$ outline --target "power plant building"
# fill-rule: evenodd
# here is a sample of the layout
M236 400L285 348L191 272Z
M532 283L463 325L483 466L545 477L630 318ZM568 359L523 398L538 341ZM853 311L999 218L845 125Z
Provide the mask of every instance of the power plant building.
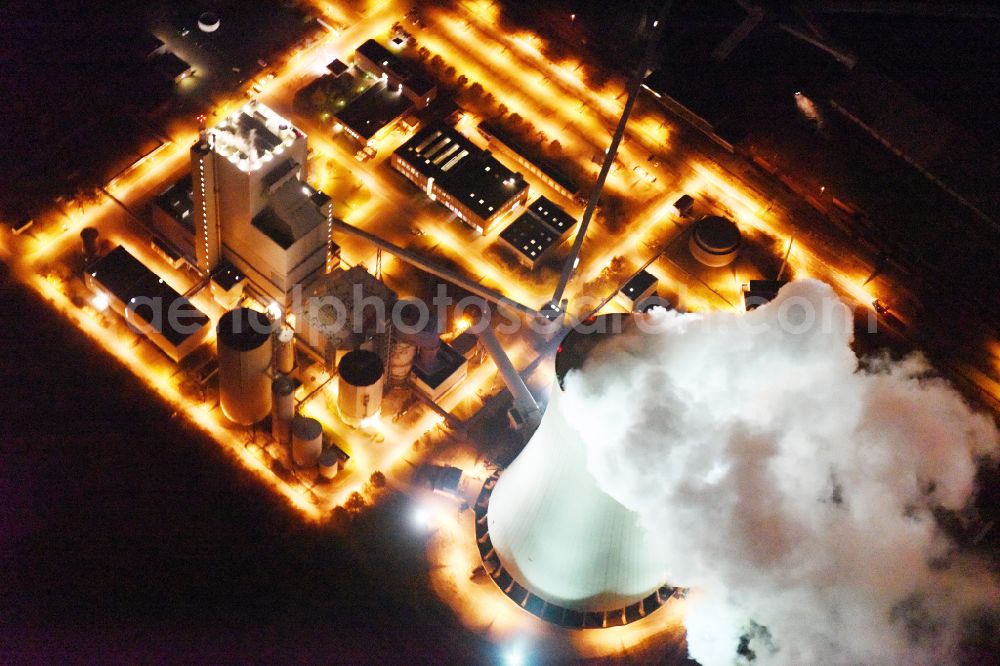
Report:
M206 340L210 327L210 320L186 298L173 289L122 246L117 247L90 264L84 274L85 283L93 291L106 297L111 308L126 319L133 327L144 335L175 362L180 361Z
M397 294L359 265L346 270L339 269L329 274L321 276L308 286L301 302L294 302L292 311L295 316L295 331L300 341L325 358L328 369L333 370L339 359L339 352L358 348L364 345L371 346L384 360L388 355L392 332L392 313L397 301Z
M514 251L520 262L530 269L536 268L557 247L567 238L577 222L571 215L544 196L540 196L499 235L499 242Z
M293 286L307 283L318 274L339 264L339 248L331 242L332 208L329 197L306 184L307 136L264 105L251 101L211 129L203 130L197 143L191 149L191 184L182 181L157 198L153 219L157 232L186 255L193 255L198 271L211 276L222 262L228 262L250 281L252 289L265 301L273 300L287 308Z
M354 62L356 67L374 76L382 78L390 89L397 90L412 102L415 109L424 109L436 96L437 90L435 85L423 77L410 71L409 67L397 56L375 40L369 39L360 45L355 51Z
M497 221L511 211L527 202L528 184L520 173L513 172L502 164L487 150L482 150L454 128L440 122L428 125L396 150L391 159L391 166L424 191L431 198L455 213L459 219L482 234L488 233Z

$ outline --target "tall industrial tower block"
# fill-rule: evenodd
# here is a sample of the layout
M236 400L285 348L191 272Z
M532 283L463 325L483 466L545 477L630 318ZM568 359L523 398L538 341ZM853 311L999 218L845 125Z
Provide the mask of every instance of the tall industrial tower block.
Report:
M198 142L191 149L192 190L195 256L199 269L210 275L225 259L247 276L258 295L287 307L293 287L310 281L316 274L331 270L339 263L339 250L331 243L332 207L329 197L306 184L307 146L306 135L264 105L251 101L212 128L201 130Z

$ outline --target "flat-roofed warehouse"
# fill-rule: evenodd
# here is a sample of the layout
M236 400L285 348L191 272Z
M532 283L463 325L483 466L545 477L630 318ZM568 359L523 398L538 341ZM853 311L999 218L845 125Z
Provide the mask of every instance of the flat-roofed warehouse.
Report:
M489 151L480 149L457 130L442 123L434 123L423 129L394 152L391 163L394 168L426 192L429 197L450 209L464 222L481 233L487 233L496 221L518 206L527 203L528 185L520 173L513 172L498 161Z
M390 88L386 81L378 81L336 114L336 120L346 133L363 145L367 145L379 132L390 127L402 116L414 108L413 101L395 87Z
M186 298L173 289L122 246L119 246L88 266L84 276L86 283L91 290L106 297L111 308L153 342L175 362L180 361L204 341L210 329L208 317L199 310Z
M412 101L417 109L422 109L436 97L437 90L434 84L418 74L414 74L400 58L374 39L368 39L355 50L354 62L358 68L375 76L382 77L391 88L396 88Z
M578 222L571 215L544 196L540 196L499 235L500 242L514 251L520 262L530 269L536 268L557 247L567 238Z

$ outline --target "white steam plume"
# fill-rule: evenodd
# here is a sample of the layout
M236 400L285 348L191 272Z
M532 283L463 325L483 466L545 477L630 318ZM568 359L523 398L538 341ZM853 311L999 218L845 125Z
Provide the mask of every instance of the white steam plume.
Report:
M983 564L959 553L937 525L931 511L962 509L973 497L977 461L996 457L1000 444L994 421L973 411L945 381L933 378L923 357L875 361L862 368L851 348L852 315L825 283L803 280L786 286L775 301L750 313L655 314L655 331L623 333L594 350L582 371L569 373L561 406L586 443L589 468L605 491L639 514L644 525L658 536L670 584L693 588L685 609L689 653L703 665L743 663L751 650L760 664L951 664L970 610L998 607L997 583Z

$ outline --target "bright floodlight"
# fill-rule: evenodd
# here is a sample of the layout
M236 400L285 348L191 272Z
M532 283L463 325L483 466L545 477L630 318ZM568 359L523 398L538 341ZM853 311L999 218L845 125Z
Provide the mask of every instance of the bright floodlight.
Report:
M413 523L416 527L424 529L428 527L430 522L430 513L423 506L419 506L414 509L412 516Z
M100 292L95 295L91 301L92 306L98 311L101 312L105 311L109 306L110 302L108 297L104 292Z
M525 659L523 650L519 645L508 649L504 657L504 663L508 666L523 666L525 663Z
M280 321L282 317L283 313L281 306L277 302L272 300L266 309L268 314L272 319L276 321Z

